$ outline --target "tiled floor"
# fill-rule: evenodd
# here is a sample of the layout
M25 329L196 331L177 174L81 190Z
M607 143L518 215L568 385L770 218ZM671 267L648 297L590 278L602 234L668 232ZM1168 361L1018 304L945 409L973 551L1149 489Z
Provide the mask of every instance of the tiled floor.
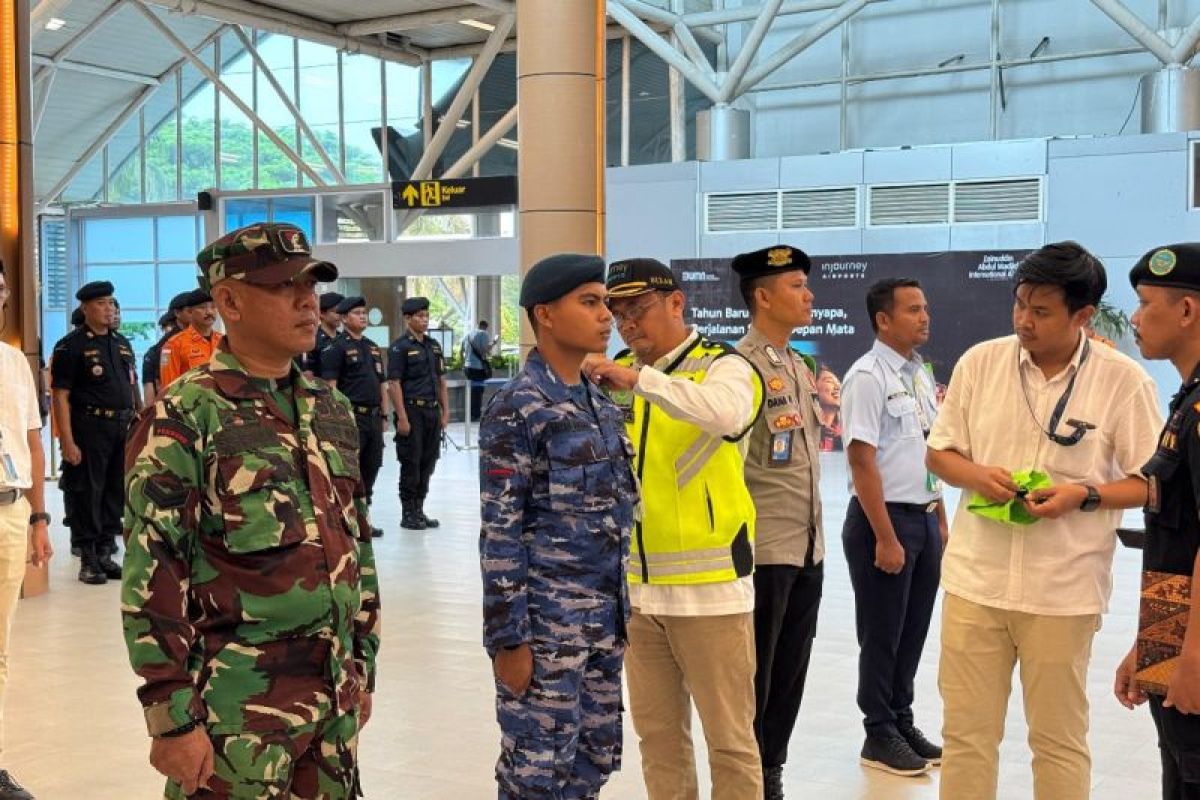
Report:
M451 451L442 459L428 510L444 522L437 532L415 533L399 530L396 503L378 502L377 521L388 533L376 543L384 603L384 636L374 717L364 734L361 751L366 796L372 800L473 800L495 795L491 775L497 747L489 667L480 644L475 453ZM161 796L161 782L146 760L148 747L120 632L117 585L86 587L73 580L78 561L69 557L65 531L56 527L51 593L22 603L16 620L6 714L6 749L1 762L43 800L139 800ZM921 800L937 797L937 777L903 780L861 768L857 760L861 731L854 696L856 655L851 594L838 534L846 503L844 462L840 456L827 456L824 488L829 547L826 589L808 687L786 771L788 798ZM1113 609L1096 639L1090 682L1095 800L1140 800L1157 796L1158 764L1151 721L1144 710L1129 714L1111 697L1111 671L1133 638L1138 561L1135 553L1118 551ZM1001 796L1007 800L1033 798L1023 716L1018 694L1011 703L1007 735L1002 752ZM929 734L939 730L941 705L936 690L937 630L935 622L918 678L917 719ZM623 800L644 798L635 736L627 720L625 765L602 795ZM376 494L388 498L398 470L389 453Z

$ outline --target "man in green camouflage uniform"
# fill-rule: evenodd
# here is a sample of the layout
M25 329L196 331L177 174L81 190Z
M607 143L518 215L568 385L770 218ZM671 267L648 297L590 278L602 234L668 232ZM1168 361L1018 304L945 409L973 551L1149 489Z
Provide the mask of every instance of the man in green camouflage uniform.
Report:
M348 402L324 383L305 378L291 359L313 348L317 323L316 282L336 279L336 267L313 259L303 233L293 226L260 224L234 231L200 252L201 285L212 293L228 333L211 361L175 381L136 422L127 450L126 553L122 591L124 631L132 665L145 684L138 690L152 738L150 763L168 777L167 798L349 798L359 794L355 739L370 713L379 625L379 604L369 522L358 464L356 427Z

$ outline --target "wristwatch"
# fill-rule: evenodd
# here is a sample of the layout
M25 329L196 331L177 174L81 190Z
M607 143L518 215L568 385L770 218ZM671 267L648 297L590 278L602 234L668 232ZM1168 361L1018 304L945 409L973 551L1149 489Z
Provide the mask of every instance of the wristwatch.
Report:
M1101 501L1101 497L1097 489L1093 486L1085 485L1087 494L1080 506L1080 510L1086 512L1096 511L1100 507Z
M29 525L31 526L44 521L48 526L51 522L51 517L49 513L43 512L35 512L29 518Z

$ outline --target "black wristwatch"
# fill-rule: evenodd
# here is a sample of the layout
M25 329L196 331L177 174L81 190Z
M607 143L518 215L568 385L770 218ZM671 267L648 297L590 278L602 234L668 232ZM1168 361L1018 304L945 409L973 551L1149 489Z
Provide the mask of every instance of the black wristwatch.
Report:
M191 732L200 724L198 720L192 719L183 725L171 730L158 735L158 738L174 738L179 737Z
M1087 494L1080 506L1080 510L1086 512L1090 512L1098 510L1101 504L1101 496L1095 486L1085 485Z
M32 513L29 519L29 525L31 526L43 521L48 525L51 523L51 517L49 513L43 512Z

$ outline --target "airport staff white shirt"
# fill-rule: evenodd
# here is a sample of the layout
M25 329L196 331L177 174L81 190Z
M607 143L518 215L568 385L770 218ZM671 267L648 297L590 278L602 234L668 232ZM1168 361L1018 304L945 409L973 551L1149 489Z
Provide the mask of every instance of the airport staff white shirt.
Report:
M1141 366L1109 345L1083 338L1068 367L1048 381L1013 335L974 345L959 361L927 444L933 450L956 450L977 465L1002 467L1011 471L1034 468L1047 473L1054 484L1102 484L1137 475L1155 451L1162 423L1154 383ZM942 561L942 585L944 590L974 603L1007 610L1043 615L1086 615L1106 612L1111 590L1111 566L1121 511L1072 512L1056 520L1040 520L1029 526L1008 525L984 519L966 510L971 492L964 489L951 529L948 546ZM1056 406L1074 374L1077 378L1056 432L1063 436L1073 432L1067 421L1074 419L1095 425L1074 447L1053 443L1045 432Z
M871 350L854 363L844 378L841 395L842 437L847 445L856 440L876 448L876 461L882 482L884 501L923 505L941 499L940 486L935 486L925 467L925 435L937 417L936 386L918 354L907 359L886 344L876 340ZM852 473L849 477L850 495L856 495Z
M712 364L701 383L671 377L662 371L685 351L695 346L697 338L693 330L680 345L651 365L642 366L634 393L665 410L672 418L693 424L711 435L725 436L748 427L754 418L754 369L745 358L737 355L718 358ZM690 585L629 584L630 604L643 615L706 616L753 612L754 606L754 583L751 575L730 582Z
M0 342L0 390L0 488L13 489L27 489L32 487L31 455L28 442L28 431L42 429L38 400L30 366L23 353L8 344ZM9 475L3 459L11 459L16 478Z

